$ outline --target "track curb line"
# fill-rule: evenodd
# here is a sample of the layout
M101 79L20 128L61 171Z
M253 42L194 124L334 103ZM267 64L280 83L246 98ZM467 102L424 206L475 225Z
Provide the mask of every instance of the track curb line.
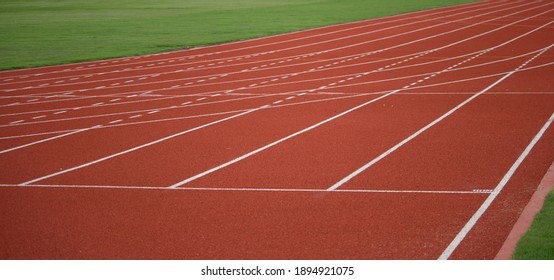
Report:
M511 260L517 244L521 238L527 231L530 227L536 215L541 209L545 199L549 192L554 189L554 162L553 162L539 184L536 190L521 214L512 229L501 248L497 254L494 260Z

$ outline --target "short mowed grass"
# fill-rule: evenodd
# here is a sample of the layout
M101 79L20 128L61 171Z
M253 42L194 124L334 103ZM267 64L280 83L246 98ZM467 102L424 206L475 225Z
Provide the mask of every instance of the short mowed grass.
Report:
M519 242L513 255L513 259L522 260L554 260L554 191L551 191L545 200L544 205L540 212L536 216L529 231L523 236Z
M159 52L165 51L239 40L334 24L470 2L476 0L419 0L415 1L393 0L189 0L0 0L0 69L8 69L48 65Z

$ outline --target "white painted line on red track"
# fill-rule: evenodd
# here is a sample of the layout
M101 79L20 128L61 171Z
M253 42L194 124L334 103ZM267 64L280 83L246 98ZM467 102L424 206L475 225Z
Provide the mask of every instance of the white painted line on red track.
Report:
M0 155L1 154L9 152L27 147L45 142L75 134L93 129L99 128L102 126L95 126L89 128L81 129L67 133L60 135L41 140L26 144L11 148L0 151Z
M125 186L81 185L52 185L32 184L24 186L30 188L65 188L88 189L118 189L151 190L161 190L166 191L170 190L175 191L198 191L221 192L288 192L292 193L301 192L305 192L328 193L325 189L307 189L303 188L293 189L265 188L202 188L197 187L193 188L184 188L168 189L167 187L145 186ZM377 193L422 194L429 194L433 195L440 194L448 195L455 194L484 195L489 193L485 192L481 192L461 190L446 191L436 190L415 190L393 189L364 189L362 190L338 190L334 193ZM21 187L20 185L12 184L0 184L0 187Z
M500 193L532 149L544 134L554 120L554 114L552 114L550 118L532 140L516 161L514 163L499 183L489 195L480 207L469 220L439 257L438 259L444 260L449 258L463 240L481 217L487 210L495 199Z
M203 128L227 121L238 117L252 113L256 111L264 109L269 106L263 106L258 108L257 108L221 119L205 124L177 133L168 136L151 142L122 151L93 161L77 166L54 173L38 178L25 182L20 184L20 186L24 186L66 173L79 169L113 158L135 151L146 147L154 145L158 143L163 142L176 137L190 133Z

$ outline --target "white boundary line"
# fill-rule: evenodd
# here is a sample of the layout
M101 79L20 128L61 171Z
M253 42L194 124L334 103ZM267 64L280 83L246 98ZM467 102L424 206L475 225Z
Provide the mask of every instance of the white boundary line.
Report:
M449 258L470 231L475 225L481 217L487 210L505 186L536 144L544 134L554 120L554 115L553 113L549 119L535 136L526 148L504 176L502 179L479 208L473 215L439 257L438 260L445 260Z
M64 188L87 189L130 189L153 190L176 191L174 190L189 191L221 191L226 192L230 191L235 192L289 192L293 193L298 192L330 193L324 189L284 188L212 188L208 187L192 188L180 188L170 189L166 187L146 186L118 186L96 185L53 185L31 184L23 187L30 188ZM357 190L338 190L334 193L402 193L425 194L473 194L478 195L489 194L491 190L480 191L474 190L469 191L465 190L422 190L388 189L359 189ZM22 187L21 185L13 184L0 184L0 187Z

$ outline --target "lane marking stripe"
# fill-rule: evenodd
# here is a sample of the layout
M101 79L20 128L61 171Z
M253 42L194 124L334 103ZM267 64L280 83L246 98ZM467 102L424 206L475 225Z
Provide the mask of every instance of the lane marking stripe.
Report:
M389 190L385 189L359 189L357 190L336 190L335 193L402 193L425 194L465 194L484 195L489 193L484 193L462 190L454 190L450 191L446 190L411 190L393 189ZM298 188L300 189L274 188L217 188L201 187L199 188L183 188L169 189L170 190L193 191L234 191L238 192L242 191L247 192L320 192L329 193L324 189L306 189ZM167 187L143 186L110 186L88 185L54 185L32 184L25 187L46 188L87 188L110 189L133 189L156 190L161 190L168 191ZM0 184L0 187L21 187L20 185L14 184Z
M502 179L492 192L483 203L452 241L439 257L438 260L445 260L449 258L469 232L474 227L477 222L486 211L508 182L535 145L544 134L554 120L554 115L553 113L549 119L535 136L526 148L504 176Z

